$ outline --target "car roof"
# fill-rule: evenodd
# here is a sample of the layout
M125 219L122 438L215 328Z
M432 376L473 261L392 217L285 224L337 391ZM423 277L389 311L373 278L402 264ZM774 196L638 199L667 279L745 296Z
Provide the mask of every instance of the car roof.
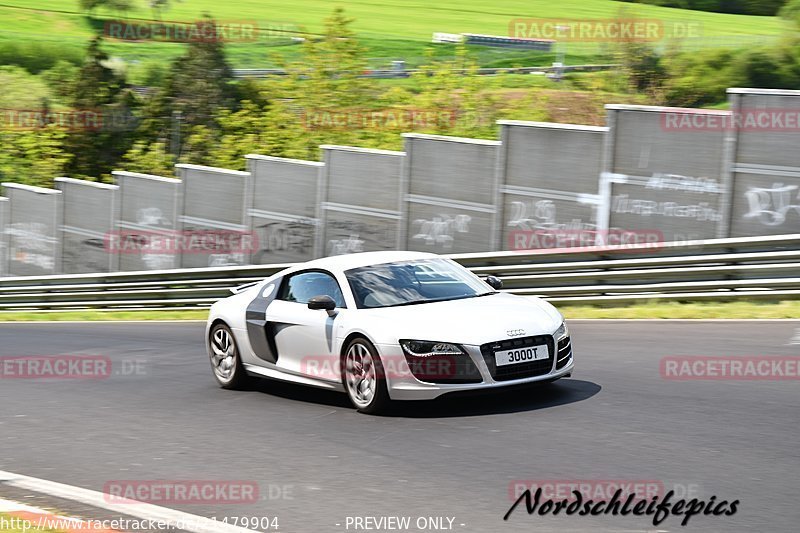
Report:
M402 261L441 257L435 254L424 252L402 251L377 251L373 252L365 252L332 256L312 260L305 263L297 264L282 273L288 273L300 270L317 268L340 272L355 268L386 263Z

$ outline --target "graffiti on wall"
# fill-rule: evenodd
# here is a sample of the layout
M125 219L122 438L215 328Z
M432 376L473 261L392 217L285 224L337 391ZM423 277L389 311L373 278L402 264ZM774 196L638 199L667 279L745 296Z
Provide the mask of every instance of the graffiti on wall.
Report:
M10 223L4 232L9 236L9 256L10 260L26 265L30 265L47 270L53 270L55 266L55 248L57 239L48 235L48 226L42 223L28 222Z
M269 222L254 227L258 242L258 248L253 258L256 263L262 262L270 253L294 253L303 255L312 253L314 243L315 221L310 218L304 218L296 221L286 222Z
M785 223L789 214L793 211L796 215L800 215L800 186L794 185L785 185L781 183L773 183L772 188L749 187L744 194L748 204L748 212L744 214L744 219L755 219L766 226L779 226Z
M330 237L327 241L325 251L327 255L338 255L368 251L391 250L397 248L397 238L398 224L395 220L377 219L371 222L365 222L349 220L327 220L327 232Z
M173 227L172 221L164 215L161 209L157 207L146 207L137 209L136 214L136 224L144 229L146 233L150 233L146 228L151 228L154 230L162 229L171 230ZM156 270L174 268L175 264L175 254L164 253L159 248L147 246L147 242L143 242L144 246L142 247L140 257L147 269ZM147 239L146 235L141 235L141 239ZM130 238L135 238L132 234Z
M657 216L672 218L693 219L698 222L716 223L722 221L722 212L716 205L717 199L693 203L679 202L671 200L660 200L632 198L627 194L617 194L611 198L611 212L617 214L632 214L644 217ZM671 191L704 195L717 195L723 192L723 188L716 179L704 177L695 177L672 174L657 173L648 178L644 188L653 191Z
M329 240L327 244L328 255L340 255L352 253L359 253L365 251L364 245L365 241L361 239L359 234L352 234L345 238Z
M557 208L554 201L546 199L541 200L532 200L527 202L519 201L512 201L510 205L510 215L507 225L518 230L545 230L549 229L566 230L588 230L595 229L596 225L591 222L585 222L578 218L574 218L569 221L560 223L557 222Z
M414 226L418 228L411 238L415 240L422 240L426 245L431 246L440 247L446 251L452 248L456 234L461 233L469 233L469 225L472 219L471 216L463 214L452 216L448 214L441 214L429 219L418 219L413 222Z

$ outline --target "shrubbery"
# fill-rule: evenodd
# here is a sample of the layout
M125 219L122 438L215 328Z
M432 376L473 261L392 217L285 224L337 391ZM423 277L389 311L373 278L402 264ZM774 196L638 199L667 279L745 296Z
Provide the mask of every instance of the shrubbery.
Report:
M61 43L6 41L0 41L0 65L13 65L18 66L32 73L38 73L52 68L61 61L69 62L74 65L81 65L84 59L84 51L81 47L66 45Z
M759 47L746 50L733 50L721 49L687 52L672 50L660 55L647 45L642 44L623 49L622 60L632 90L648 92L656 103L672 106L689 107L699 107L717 104L725 101L727 87L743 87L785 89L800 89L800 38L790 37L773 47Z

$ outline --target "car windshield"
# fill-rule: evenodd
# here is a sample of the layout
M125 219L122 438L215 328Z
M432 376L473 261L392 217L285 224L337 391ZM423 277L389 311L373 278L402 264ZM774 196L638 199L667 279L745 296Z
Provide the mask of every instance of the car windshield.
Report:
M438 258L433 258L381 264L347 270L345 274L354 295L358 308L378 308L475 297L495 293L492 289L465 268L450 260Z

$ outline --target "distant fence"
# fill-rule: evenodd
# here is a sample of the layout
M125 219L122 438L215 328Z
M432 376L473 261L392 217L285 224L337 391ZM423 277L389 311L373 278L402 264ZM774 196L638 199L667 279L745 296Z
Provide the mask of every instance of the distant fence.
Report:
M322 256L373 250L404 249L449 253L541 250L552 248L647 242L655 249L667 242L800 233L800 91L729 89L732 111L609 105L607 127L501 120L499 141L404 133L404 152L324 145L322 163L249 154L246 172L193 165L177 165L177 179L120 171L114 172L116 186L58 177L56 190L4 183L7 199L0 199L0 276L17 276L293 263Z

